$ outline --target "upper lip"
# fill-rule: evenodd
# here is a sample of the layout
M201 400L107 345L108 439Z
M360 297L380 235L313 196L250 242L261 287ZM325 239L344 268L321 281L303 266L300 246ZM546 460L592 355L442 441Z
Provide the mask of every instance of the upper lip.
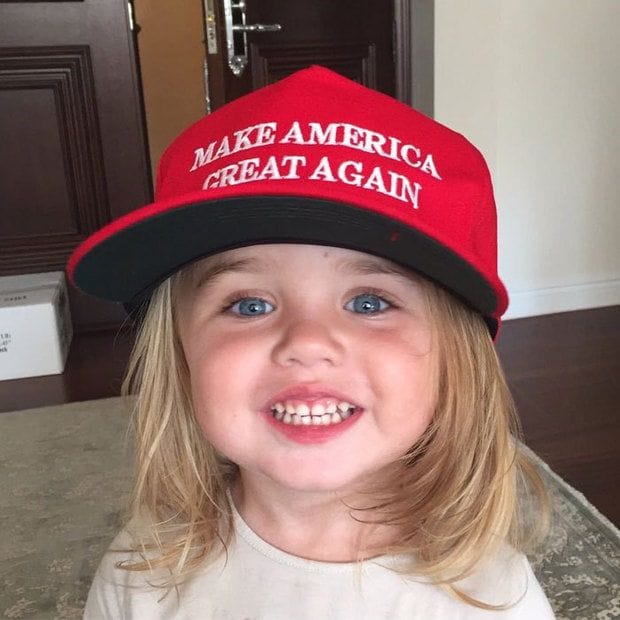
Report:
M264 407L268 412L277 402L284 402L288 400L301 400L310 403L314 401L326 398L332 398L339 402L346 402L358 408L362 407L348 395L338 389L323 385L317 385L297 384L286 388L269 398Z

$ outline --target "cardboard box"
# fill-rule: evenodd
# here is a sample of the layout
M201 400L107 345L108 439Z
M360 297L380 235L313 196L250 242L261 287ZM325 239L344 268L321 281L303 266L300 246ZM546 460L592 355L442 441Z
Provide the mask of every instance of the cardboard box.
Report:
M66 282L63 271L47 273L0 277L0 380L58 374L63 372L73 332L69 308Z

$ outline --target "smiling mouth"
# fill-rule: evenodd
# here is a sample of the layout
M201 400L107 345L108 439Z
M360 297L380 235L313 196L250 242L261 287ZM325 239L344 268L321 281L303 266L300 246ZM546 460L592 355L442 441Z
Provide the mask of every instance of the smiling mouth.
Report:
M317 403L311 408L307 405L303 404L295 407L289 404L277 403L271 407L271 414L274 419L284 424L294 426L331 426L339 424L343 422L358 412L357 407L346 402L332 403L326 407Z

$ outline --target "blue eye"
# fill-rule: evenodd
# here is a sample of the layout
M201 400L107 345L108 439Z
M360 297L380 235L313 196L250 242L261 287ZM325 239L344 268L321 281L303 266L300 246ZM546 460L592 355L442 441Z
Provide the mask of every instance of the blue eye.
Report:
M373 314L382 312L391 307L391 304L381 297L377 295L369 293L364 293L355 297L345 305L345 309L358 313L365 314Z
M274 307L266 301L262 299L253 297L247 297L239 300L230 305L229 308L233 313L246 317L251 316L259 316L270 313L274 310Z

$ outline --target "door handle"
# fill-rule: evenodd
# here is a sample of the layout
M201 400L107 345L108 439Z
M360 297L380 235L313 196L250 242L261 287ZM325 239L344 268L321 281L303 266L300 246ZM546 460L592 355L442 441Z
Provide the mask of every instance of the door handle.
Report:
M226 31L226 38L228 61L228 65L235 76L240 76L243 72L248 63L247 42L247 32L253 32L259 33L264 32L276 32L281 30L281 24L246 24L246 5L245 0L238 0L236 3L231 0L223 0L224 4L224 8ZM235 33L240 33L242 37L240 49L235 45Z
M275 32L281 30L281 25L277 24L254 24L250 25L238 24L233 24L232 28L234 32L235 31L248 32Z

